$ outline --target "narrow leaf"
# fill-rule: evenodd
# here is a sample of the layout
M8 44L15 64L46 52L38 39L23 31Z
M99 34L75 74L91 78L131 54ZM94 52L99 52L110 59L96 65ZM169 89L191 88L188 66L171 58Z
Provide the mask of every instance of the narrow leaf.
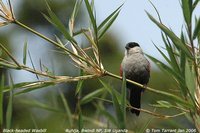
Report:
M84 80L79 80L77 86L76 85L76 90L75 95L76 95L81 91L83 83L84 83Z
M193 4L193 11L197 5L198 4L200 0L195 0Z
M112 94L112 88L101 80L99 80L100 82L107 91L111 94Z
M185 68L186 56L183 51L180 51L180 65L181 73L184 74L185 74ZM183 43L185 43L185 39L183 31L182 31L181 35L181 39Z
M185 68L186 60L186 56L184 52L185 51L179 50L180 55L179 59L180 57L180 76L181 74L184 79L184 82L181 83L180 81L180 88L181 92L185 98L188 94L188 89L185 83ZM181 37L180 37L182 42L185 43L186 43L185 38L183 32L181 33Z
M193 35L193 39L196 39L199 35L200 37L200 17L196 22L194 31Z
M83 127L83 116L81 111L79 111L78 124L79 131L81 131Z
M71 16L71 19L75 20L76 17L81 5L83 0L76 0L76 2Z
M89 14L90 20L92 24L95 35L97 35L98 30L97 29L96 19L95 18L93 14L93 9L92 11L91 5L90 5L88 0L84 0L87 10L88 14Z
M80 93L81 91L83 87L82 88L84 81L85 80L79 80L76 87L75 95L78 95L79 91ZM80 76L83 76L84 73L82 69L80 71Z
M185 44L182 44L184 43L180 40L182 39L180 39L170 30L164 25L160 23L147 12L146 12L148 16L161 30L168 36L169 36L170 39L174 42L175 46L185 52L185 53L188 57L192 59L193 58L190 52Z
M179 77L181 76L175 73L177 72L173 72L175 71L160 61L151 56L147 55L148 57L149 58L158 65L158 67L164 71L166 71L166 72L171 74L177 78L175 79L177 79L182 82L184 82L183 77ZM172 94L166 92L160 91L159 90L158 94L166 95L164 96L167 97L171 100L172 100L176 103L178 103L187 108L192 108L193 106L190 102L186 101L185 101L181 98Z
M102 30L100 29L103 28L111 19L116 13L120 11L120 10L123 5L123 4L119 7L106 18L98 27L98 30Z
M47 111L59 113L64 113L60 110L59 110L56 108L52 106L48 105L36 100L31 100L25 99L27 100L22 100L18 101L22 104L25 104L29 106L35 107L41 109L47 110Z
M65 37L65 38L71 42L76 43L76 42L73 37L72 38L66 28L56 15L51 11L52 10L48 8L48 10L47 10L50 17L46 16L48 15L43 14L45 18L59 30Z
M4 84L5 80L5 77L3 73L1 77L0 90L0 127L4 126L3 125L3 92L4 86L5 82Z
M32 113L31 115L31 119L32 121L34 126L33 127L37 129L39 128L34 116L33 115Z
M119 102L113 90L112 91L112 99L115 111L118 123L118 127L122 129L125 129L125 123L123 117L124 117L122 112L121 109Z
M175 58L176 55L174 51L176 50L171 46L171 43L170 43L168 38L166 36L166 39L162 33L162 37L163 41L165 44L166 49L170 58L169 62L168 62L177 73L180 73L180 70L176 57Z
M194 71L191 66L190 66L188 61L186 61L185 70L185 79L187 87L189 90L189 94L190 92L191 99L195 99L195 95L194 97L195 94L196 84L196 75Z
M179 73L178 73L168 66L162 62L151 56L147 55L148 57L149 58L161 69L173 76L180 81L182 81L183 83L184 79L184 78L179 75Z
M112 90L114 92L116 97L120 104L121 104L121 95L118 91L114 89L110 86L101 80L99 80L100 82L106 90L107 91L108 91L111 96L112 94ZM129 100L125 101L128 102L128 101Z
M119 14L119 10L111 19L103 28L100 33L98 37L100 40L106 32L110 27L116 19Z
M184 18L188 26L190 26L191 22L192 10L193 10L192 7L192 0L182 0L182 7Z
M3 68L8 68L15 69L19 69L19 67L17 65L9 63L2 61L0 61L0 67Z
M127 99L126 101L126 94L127 96L126 91L127 93L126 84L126 79L124 71L123 73L123 77L121 91L122 96L121 97L121 108L123 116L123 122L125 122L126 122L126 108L127 102L126 104ZM125 126L127 125L124 123L124 127Z
M27 41L26 39L24 43L23 54L23 64L26 65L27 55Z
M83 104L85 104L91 101L92 99L93 101L93 98L98 96L102 94L104 91L104 89L99 89L95 91L90 93L82 98L80 103Z
M98 36L99 36L99 40L101 38L110 27L117 17L118 16L122 6L123 6L123 4L120 6L106 18L98 27L98 31L102 31L101 32Z
M154 44L154 45L159 52L162 56L163 58L164 56L164 58L167 62L169 65L171 63L169 59L158 47Z
M12 118L13 104L13 88L14 87L11 87L8 104L7 106L6 117L6 128L9 129L11 128ZM13 80L11 76L10 77L10 82L11 86L12 86L13 86L14 82L13 84Z
M144 133L148 131L150 129L147 128L151 121L153 120L154 116L153 116L149 119L148 120L145 124L141 124L144 125L140 130L139 133Z
M117 122L115 118L112 114L107 111L106 110L103 106L96 106L100 113L101 114L105 116L110 122L116 126L118 126L117 123Z
M21 91L15 93L15 95L17 95L27 93L33 91L37 89L39 89L50 86L51 86L56 84L52 81L53 82L38 82L35 84L33 84L29 86L27 86L27 88Z
M31 64L34 70L36 71L33 61L31 56L30 51L28 51L29 59L30 57ZM35 74L37 79L39 80L39 76L36 74Z
M43 81L37 81L35 82L23 82L15 84L12 86L5 86L3 92L6 93L4 92L8 92L12 89L10 88L13 87L13 89L22 89L27 88L31 87L29 88L40 85L41 84L43 84Z
M73 124L72 114L70 110L70 108L66 99L64 95L61 91L60 89L59 92L61 98L64 105L65 111L66 111L67 119L68 119L70 128L72 128Z
M169 108L174 106L173 105L167 101L159 100L161 101L157 101L157 102L160 106L161 107Z

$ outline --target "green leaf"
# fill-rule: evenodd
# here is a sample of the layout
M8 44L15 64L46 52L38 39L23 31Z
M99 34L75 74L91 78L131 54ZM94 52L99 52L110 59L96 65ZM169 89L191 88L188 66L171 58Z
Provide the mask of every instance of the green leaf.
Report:
M115 118L112 114L107 111L106 110L103 106L96 106L98 110L100 113L101 114L105 116L110 122L116 126L118 126L117 122Z
M186 61L185 70L185 79L188 90L189 88L189 94L190 92L191 100L192 98L194 102L195 96L196 82L196 75L194 71L191 66L190 66L188 61Z
M0 51L0 56L2 56L3 52L1 48Z
M121 107L120 104L122 104L123 101L123 105L125 103L124 99L126 98L124 96L123 99L122 101L122 96L114 89L112 89L109 85L105 83L101 80L99 80L105 89L109 92L112 97L112 99L116 115L117 119L117 124L118 122L117 126L122 129L126 128L124 127L126 126L124 117L125 117L124 115ZM122 95L125 95L126 92L122 92L125 93ZM125 84L124 82L126 81L122 82ZM127 99L126 102L127 104Z
M77 86L76 85L76 90L75 95L76 95L81 91L83 83L84 83L84 80L79 80Z
M185 68L186 56L183 51L180 51L180 65L181 73L184 74L185 74ZM183 43L185 43L185 39L183 31L182 31L181 35L181 39Z
M171 44L166 36L166 39L162 33L162 37L163 41L165 44L166 49L170 58L171 59L167 61L170 61L168 62L177 73L180 73L180 69L176 58L175 55L176 55L174 51L176 50L173 48L172 48Z
M47 10L50 17L46 16L48 15L43 14L44 17L52 24L63 34L65 38L71 42L75 43L76 45L76 42L73 37L72 38L64 25L59 19L51 10L49 7L48 10Z
M154 44L154 45L159 52L162 56L163 58L164 56L164 58L167 62L169 65L171 62L165 54Z
M147 55L149 59L151 59L159 68L168 73L172 75L182 84L184 83L184 78L179 75L172 69L160 61L155 58L151 56ZM191 102L185 101L181 98L172 94L166 92L160 91L159 91L157 92L156 93L164 95L164 96L169 98L170 100L174 100L175 103L178 103L187 108L193 108L193 104L189 103Z
M141 124L144 125L140 130L139 133L143 133L147 132L147 129L149 128L147 128L151 121L153 120L154 116L153 116L149 119L148 120L145 124Z
M47 110L47 111L59 113L63 113L63 111L59 110L56 108L55 108L52 106L45 104L40 101L35 100L31 100L25 99L27 100L22 100L18 101L22 104L25 104L29 106L35 107L41 109Z
M120 104L116 96L114 91L112 89L112 99L115 111L118 123L118 127L122 129L126 129L125 128L124 116L121 110Z
M3 92L5 81L5 77L3 73L1 77L0 90L0 127L4 126L3 125Z
M115 14L109 22L109 23L106 24L104 28L103 26L103 28L99 34L98 37L99 41L103 36L113 23L116 19L119 14L119 12L116 14Z
M28 50L29 59L30 59L32 67L33 67L34 71L36 71L33 61L31 55L30 51ZM39 80L39 77L37 73L35 73L37 79Z
M160 107L169 108L174 107L172 104L167 101L159 100L161 101L157 101L157 102ZM157 105L157 107L158 107L158 106Z
M27 53L27 39L24 43L23 54L23 64L26 65Z
M123 6L123 4L119 7L105 19L98 27L98 31L101 31L98 36L99 39L101 39L106 32L110 27L116 19L119 14L120 11L122 6Z
M63 47L65 47L65 43L64 45L61 40L58 36L55 35L55 38L59 45ZM59 52L60 52L60 51L59 50Z
M34 114L31 114L31 118L33 125L34 128L38 129L39 128L37 123L35 119L37 119L32 115Z
M196 22L194 31L193 35L193 39L196 39L199 35L200 37L200 17Z
M76 0L76 2L71 16L71 19L75 20L75 19L77 15L83 0Z
M76 87L75 95L78 95L79 92L81 92L84 81L85 80L79 80ZM83 76L84 74L83 70L81 68L80 72L80 76Z
M39 81L37 82L36 82L32 84L27 85L26 89L23 90L15 93L15 95L17 95L27 93L37 89L42 89L40 88L51 86L56 84L52 81L52 82Z
M75 20L75 19L79 10L80 6L81 6L82 0L80 1L81 0L76 0L73 11L71 15L71 17L69 21L69 25L68 23L69 27L69 32L70 36L73 36L74 28L75 22L74 24Z
M185 21L188 26L192 25L191 24L192 10L193 10L192 7L192 3L193 5L192 0L182 0L182 8Z
M10 74L10 81L11 87L10 92L9 99L7 107L6 116L6 128L9 129L11 128L12 118L13 104L13 87L12 87L14 83L13 84L13 80Z
M121 97L121 108L123 116L124 127L126 127L126 123L125 125L126 119L126 109L127 103L125 102L127 101L126 98L127 93L126 95L127 91L126 86L126 81L125 72L123 72L123 77L121 91L122 96Z
M200 0L195 0L193 4L193 11L197 5L198 4Z
M3 68L8 68L15 69L19 69L19 67L17 65L9 63L2 61L0 61L0 67Z
M98 27L98 31L102 29L113 17L114 15L118 13L123 5L123 4L120 6L113 12L102 22L101 23Z
M88 14L89 14L90 20L92 24L95 35L97 35L98 31L97 28L96 19L93 14L93 9L92 11L91 5L90 5L88 0L84 0L87 10Z
M8 86L4 87L4 88L3 92L6 93L4 92L9 92L11 88L12 87L14 88L12 89L19 89L31 87L33 86L41 83L41 81L38 81L34 82L23 82L15 84L13 86Z
M58 90L61 98L66 112L67 118L68 119L70 128L74 127L73 126L73 123L72 114L70 110L70 108L68 104L67 100L64 95L63 92L62 93L60 89Z
M193 58L190 52L187 47L181 40L182 39L180 39L170 30L164 25L160 23L147 12L146 12L148 16L161 30L168 36L169 36L169 37L175 45L175 46L183 51L184 51L184 52L188 57L192 59Z
M110 86L101 80L99 80L100 82L106 90L107 91L108 91L111 96L112 94L112 90L114 92L117 98L117 99L121 105L121 95L118 91L114 89ZM125 101L128 102L128 101L129 100Z
M181 92L185 98L186 96L187 98L188 92L187 94L188 90L187 87L185 83L185 68L186 60L186 56L184 52L185 51L180 50L179 52L180 54L180 58L179 56L180 60L180 75L184 78L184 82L179 82L179 87L180 85L179 89L180 87ZM182 37L180 37L182 42L185 44L186 43L185 38L182 30L181 36Z
M92 92L82 98L80 103L83 104L85 104L93 100L93 98L99 96L100 95L105 91L103 87L102 89L99 89Z
M178 79L178 81L184 82L184 78L179 75L179 73L178 73L171 68L167 65L153 57L149 55L147 55L148 57L149 58L161 69L166 72L173 76L177 79Z
M79 111L78 121L78 125L79 131L81 131L83 127L83 116L81 111Z
M109 121L110 119L110 122L116 126L117 126L117 121L116 121L114 116L111 115L108 111L104 110L99 110L101 114L103 114Z
M99 79L100 82L107 91L111 94L112 94L112 89L109 85L105 83L101 80Z

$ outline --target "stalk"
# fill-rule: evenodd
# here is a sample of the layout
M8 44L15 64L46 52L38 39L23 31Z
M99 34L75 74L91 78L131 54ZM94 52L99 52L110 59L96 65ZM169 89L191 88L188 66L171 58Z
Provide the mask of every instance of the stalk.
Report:
M126 78L126 82L128 82L132 84L136 85L147 90L158 94L163 94L161 95L167 96L171 98L185 106L189 108L193 107L191 103L190 105L190 103L183 100L179 97L175 95L171 94L167 92L162 91L153 89L153 88L148 87L134 81L127 79ZM122 80L122 77L114 74L110 72L106 71L105 70L105 75L108 76L118 79Z

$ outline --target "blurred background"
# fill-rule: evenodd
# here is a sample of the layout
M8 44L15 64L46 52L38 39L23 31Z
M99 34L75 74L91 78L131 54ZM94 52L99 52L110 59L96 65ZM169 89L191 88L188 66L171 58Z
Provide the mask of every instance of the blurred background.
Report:
M161 36L161 32L148 18L145 12L146 11L150 12L153 16L156 16L155 11L149 2L145 0L136 1L130 0L126 0L121 12L116 20L110 29L100 42L100 51L103 63L106 69L118 75L119 73L119 67L124 54L124 48L125 44L131 41L139 42L145 53L153 56L160 60L163 60L153 45L152 40L157 46L161 47L164 46ZM61 132L68 127L67 122L67 117L62 113L54 111L46 110L40 107L40 104L55 108L61 110L65 110L59 94L58 89L65 93L65 97L69 102L70 109L73 113L76 112L77 97L75 95L76 82L72 83L61 84L54 86L36 90L26 94L19 95L14 97L14 105L12 127L19 128L32 128L36 127L41 128L46 128L51 132ZM73 76L79 74L79 70L73 66L68 57L57 52L55 47L54 47L47 42L27 31L15 25L10 25L0 28L0 42L5 45L18 60L22 62L23 58L23 44L26 39L28 43L28 48L36 69L39 69L41 60L43 66L48 68L57 75L69 75ZM51 38L55 38L56 35L62 38L61 34L51 25L44 18L42 13L46 13L46 9L45 2L40 0L23 0L19 1L12 1L16 17L19 21L31 27L37 31ZM193 124L183 116L169 119L158 119L148 114L142 112L139 118L127 111L127 128L132 129L137 132L152 118L148 128L194 128ZM158 1L152 0L159 12L162 18L164 24L171 28L179 36L181 29L184 24L180 4L178 0ZM151 62L152 67L151 74L151 78L149 84L150 87L165 91L169 91L177 95L179 92L172 91L177 87L175 82L170 75L162 72ZM75 2L74 0L50 0L49 4L55 13L67 27L69 18L74 6ZM125 1L119 0L95 0L95 6L98 25L102 21ZM1 72L6 72L11 74L15 83L33 81L37 81L38 80L35 75L22 71L18 71L1 69ZM153 111L155 109L149 105L156 103L156 100L167 100L163 97L146 91L142 97L142 108ZM87 116L98 121L106 121L98 114L94 104L96 100L82 106L83 115ZM76 28L79 29L82 27L88 27L89 23L89 20L85 5L83 3L76 22ZM83 96L96 89L102 87L97 80L93 79L91 80L87 80L83 85ZM113 88L120 89L121 85L120 81L111 78L106 76L103 80L110 84ZM163 114L172 115L178 113L176 110L157 109L156 111ZM84 127L90 128L97 127L97 125L89 123L84 123ZM106 104L107 109L114 115L112 104ZM30 67L32 66L30 59L26 62ZM8 103L4 102L4 111ZM200 12L199 8L194 12L198 13ZM5 101L9 98L5 96ZM82 42L84 45L84 40Z

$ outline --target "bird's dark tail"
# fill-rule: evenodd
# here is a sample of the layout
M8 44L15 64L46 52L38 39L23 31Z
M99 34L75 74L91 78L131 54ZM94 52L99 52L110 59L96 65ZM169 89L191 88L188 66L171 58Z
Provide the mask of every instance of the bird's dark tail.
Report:
M135 86L135 87L130 89L130 102L131 106L136 108L140 109L141 105L140 106L141 97L141 93L142 91L139 87ZM136 114L138 117L140 113L140 111L132 108L131 111L131 112Z

